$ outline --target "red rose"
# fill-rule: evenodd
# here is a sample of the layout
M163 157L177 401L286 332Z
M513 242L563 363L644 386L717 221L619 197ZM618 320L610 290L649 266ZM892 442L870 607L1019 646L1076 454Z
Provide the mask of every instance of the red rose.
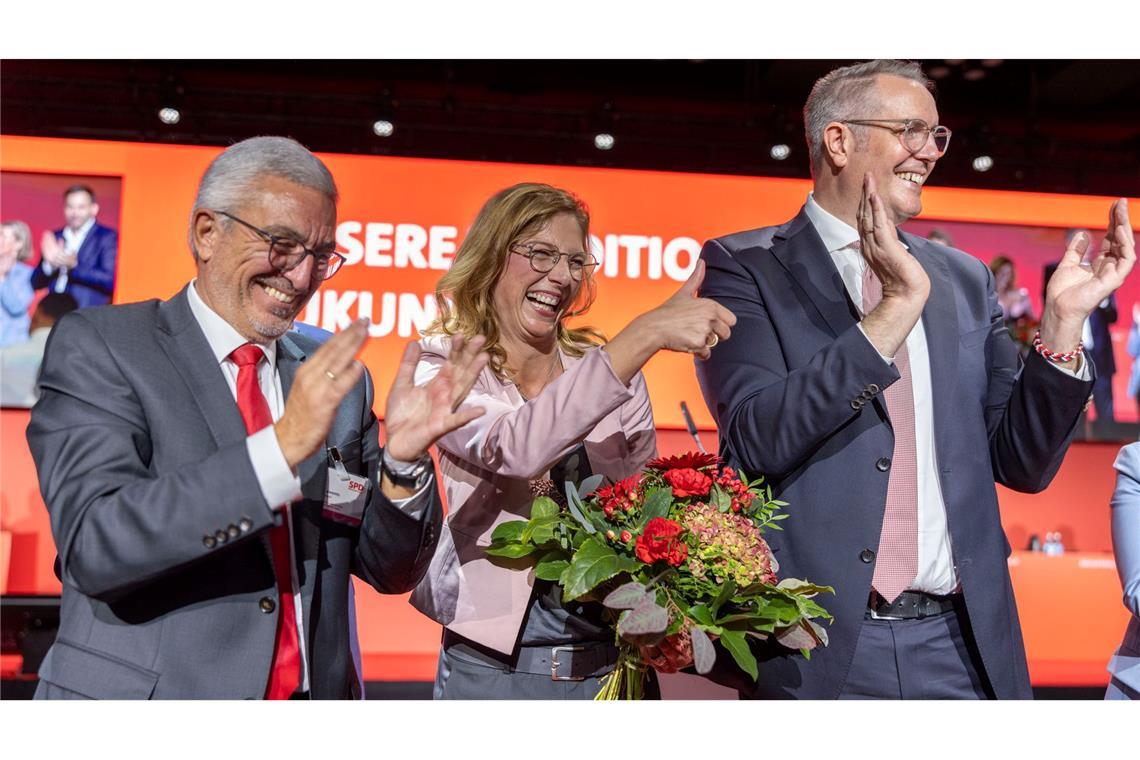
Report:
M709 477L698 471L690 468L665 471L662 477L672 488L673 497L701 496L709 494L712 482Z
M646 524L642 534L638 537L635 547L636 556L644 563L649 564L662 560L673 566L678 566L687 558L688 548L680 539L683 529L679 523L665 518L655 517Z
M620 535L621 541L624 543L628 543L632 538L632 534L627 530L623 530Z

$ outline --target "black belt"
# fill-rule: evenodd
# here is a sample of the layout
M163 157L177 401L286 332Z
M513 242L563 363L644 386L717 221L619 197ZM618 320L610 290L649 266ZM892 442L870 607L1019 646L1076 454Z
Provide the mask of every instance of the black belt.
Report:
M960 593L940 596L917 591L905 591L893 602L889 603L873 589L868 600L867 616L873 619L904 620L919 619L945 614L954 610L963 597Z
M445 629L443 639L443 646L449 653L458 649L459 656L475 660L487 666L509 672L520 672L535 675L545 675L556 681L576 681L604 675L612 671L619 654L617 647L605 642L590 642L545 646L520 646L514 656L502 654Z

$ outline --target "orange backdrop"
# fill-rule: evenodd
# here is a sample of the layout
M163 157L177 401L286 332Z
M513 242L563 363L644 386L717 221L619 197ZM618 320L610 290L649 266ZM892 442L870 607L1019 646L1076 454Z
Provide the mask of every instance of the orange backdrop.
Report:
M594 233L601 247L598 300L586 320L612 336L635 316L669 297L684 280L704 239L729 232L788 220L800 209L810 186L803 180L322 154L341 190L337 239L351 251L353 262L322 289L303 318L329 330L360 315L372 318L375 337L362 354L376 381L379 410L404 343L431 314L435 284L481 204L495 191L521 181L544 181L575 191L592 207ZM218 148L0 136L0 170L121 176L120 254L115 299L117 303L171 296L195 274L185 238L188 216L199 178ZM946 220L1103 229L1110 198L933 188L926 189L924 218ZM712 420L701 399L690 356L664 353L650 361L646 374L659 427L682 427L678 401L687 400L699 426L712 427Z

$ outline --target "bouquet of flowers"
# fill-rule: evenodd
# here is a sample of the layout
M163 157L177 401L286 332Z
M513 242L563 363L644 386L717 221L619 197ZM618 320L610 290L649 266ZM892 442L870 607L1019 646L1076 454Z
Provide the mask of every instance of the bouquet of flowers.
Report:
M601 600L621 654L613 672L606 676L598 699L641 699L648 666L667 673L692 665L699 674L711 671L717 653L712 641L717 638L739 667L756 680L758 668L748 640L771 638L809 658L811 649L828 641L826 631L816 620L832 618L812 597L833 589L803 580L777 578L778 565L762 535L767 530L778 530L786 515L777 513L787 504L772 498L771 488L723 466L710 454L692 453L650 461L643 472L600 489L601 475L577 485L565 483L565 500L540 496L534 500L530 519L502 523L494 530L488 555L512 559L533 557L535 578L558 583L565 600Z

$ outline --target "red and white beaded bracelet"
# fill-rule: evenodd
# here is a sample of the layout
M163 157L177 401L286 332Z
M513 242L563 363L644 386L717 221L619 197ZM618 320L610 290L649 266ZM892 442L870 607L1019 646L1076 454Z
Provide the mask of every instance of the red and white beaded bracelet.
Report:
M1079 356L1083 349L1083 341L1079 341L1077 347L1072 351L1061 353L1051 351L1044 346L1042 342L1040 333L1038 330L1034 337L1032 345L1036 352L1041 355L1044 359L1052 363L1063 364L1073 361Z

